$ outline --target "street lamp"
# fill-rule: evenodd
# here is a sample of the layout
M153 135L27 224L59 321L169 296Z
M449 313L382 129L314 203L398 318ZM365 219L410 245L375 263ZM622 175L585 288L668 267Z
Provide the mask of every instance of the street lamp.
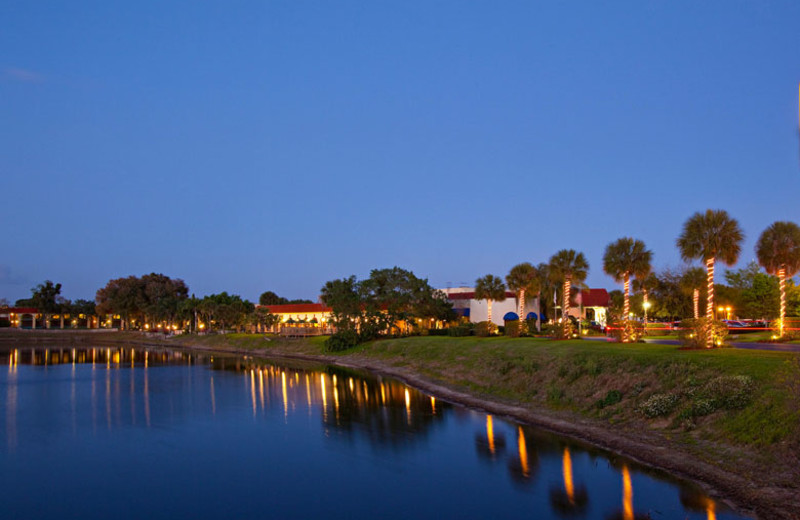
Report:
M731 320L732 314L732 307L728 306L726 308L726 315L728 320Z
M646 336L647 332L647 314L648 310L651 306L651 304L648 300L643 303L644 315L644 333Z
M725 309L723 306L719 306L718 308L717 306L717 314L715 318L716 319L720 319L719 317L721 313L723 313Z

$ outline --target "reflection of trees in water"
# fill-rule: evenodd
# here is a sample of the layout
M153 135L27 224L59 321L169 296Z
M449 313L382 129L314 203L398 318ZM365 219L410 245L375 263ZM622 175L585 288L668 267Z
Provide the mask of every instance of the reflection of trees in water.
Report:
M232 370L243 373L249 386L254 413L269 406L282 408L286 415L300 407L320 409L323 423L326 429L353 436L358 435L367 439L372 445L398 447L419 441L443 415L450 405L396 381L388 380L362 372L310 363L300 363L291 367L274 365L249 358L214 358L213 369Z
M716 520L717 505L715 501L699 489L687 487L680 490L680 500L683 506L688 510L696 512L705 512L707 520Z
M565 446L562 456L563 490L561 486L553 486L550 490L550 501L552 509L558 516L565 517L584 515L588 504L588 494L585 487L582 483L576 484L573 477L573 472L571 456L569 448Z
M130 366L189 365L208 362L209 356L165 349L148 349L124 347L85 347L77 348L55 347L32 347L0 352L0 363L12 365L50 366L68 364L97 364L117 367Z
M325 425L350 434L356 433L366 438L373 444L398 447L419 440L429 432L431 426L443 417L444 411L449 405L398 382L329 367L327 382L330 387L329 394L333 396L333 408L330 413L323 414L323 421Z

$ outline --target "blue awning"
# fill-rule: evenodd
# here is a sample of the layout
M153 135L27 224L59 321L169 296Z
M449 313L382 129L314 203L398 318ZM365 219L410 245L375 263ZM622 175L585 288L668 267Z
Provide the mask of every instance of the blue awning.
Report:
M512 312L509 312L504 315L503 320L506 321L518 321L519 317L516 313Z
M468 317L466 318L470 317L470 308L454 308L453 311L459 316Z
M537 318L537 314L533 312L529 312L526 316L526 320L536 320Z

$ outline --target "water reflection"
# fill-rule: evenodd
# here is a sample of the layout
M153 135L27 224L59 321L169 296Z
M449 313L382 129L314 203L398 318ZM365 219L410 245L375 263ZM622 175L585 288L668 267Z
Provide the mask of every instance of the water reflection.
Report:
M568 442L562 438L496 417L456 407L401 383L362 372L303 363L290 367L238 356L192 354L161 349L101 348L19 348L0 354L0 359L10 367L4 372L4 412L5 453L23 452L30 413L26 418L19 412L30 400L36 385L19 383L22 375L30 382L46 376L66 377L56 390L41 393L47 398L35 405L57 424L62 413L64 430L76 439L120 435L127 439L133 431L157 430L159 438L182 422L202 417L201 427L192 427L192 435L202 439L208 424L240 431L267 425L272 429L256 430L265 437L276 428L297 434L304 444L297 457L305 464L312 463L301 454L309 447L309 433L338 448L368 446L381 455L374 460L349 459L348 471L397 463L394 458L417 452L434 462L446 451L450 452L443 479L426 481L427 474L417 475L405 485L422 480L436 487L439 494L460 489L462 476L480 472L482 485L468 493L479 494L485 485L514 498L502 506L507 515L488 509L483 516L531 515L529 497L537 496L547 511L535 511L534 518L593 518L635 520L649 518L658 500L666 500L667 492L657 496L638 487L643 481L654 487L648 470L626 462L610 460L598 450ZM669 503L682 518L701 519L736 518L703 493L681 484ZM259 471L272 464L276 445L290 451L289 434L242 444L250 456L261 449L267 459L260 459ZM166 442L167 456L189 440L182 438L179 444ZM196 450L203 454L218 442L213 441ZM673 489L658 476L659 489ZM293 430L300 424L320 430ZM316 469L324 474L325 463ZM31 365L27 372L19 367Z

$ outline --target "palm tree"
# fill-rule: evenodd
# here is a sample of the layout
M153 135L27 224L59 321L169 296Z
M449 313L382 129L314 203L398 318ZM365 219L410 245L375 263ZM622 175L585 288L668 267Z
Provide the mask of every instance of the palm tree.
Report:
M570 249L563 249L552 256L549 263L550 273L554 280L560 280L563 284L562 320L567 318L569 313L570 305L571 286L572 282L580 283L584 281L587 275L589 265L583 253Z
M535 267L526 261L513 267L506 277L506 283L509 289L518 294L518 299L519 317L520 321L524 321L525 296L528 291L532 292L540 290L538 273Z
M684 260L700 259L705 261L707 274L707 298L706 319L713 320L714 300L714 273L715 263L718 258L728 265L733 265L738 260L744 235L737 221L729 216L725 210L709 210L704 213L697 212L684 223L683 230L676 243ZM713 335L707 334L707 347L711 348L713 344Z
M479 300L486 299L488 307L488 316L487 321L492 323L492 301L504 301L506 296L505 292L506 288L502 280L494 275L489 274L476 280L475 293L475 298Z
M628 319L630 311L630 277L634 275L637 279L645 277L650 273L651 268L652 252L646 248L644 242L629 237L625 237L609 244L606 248L603 260L603 268L606 273L613 277L616 282L623 282L624 293L623 312L623 319ZM628 337L623 337L623 341L627 341Z
M777 275L779 279L780 297L779 335L783 337L786 306L785 285L786 277L792 278L800 269L800 227L793 222L781 221L776 221L765 230L760 236L756 246L756 254L759 262L769 274Z
M697 267L693 267L686 270L682 276L680 282L683 290L692 294L693 300L693 313L695 319L699 319L699 309L700 289L705 281L706 279L706 274L702 268Z

